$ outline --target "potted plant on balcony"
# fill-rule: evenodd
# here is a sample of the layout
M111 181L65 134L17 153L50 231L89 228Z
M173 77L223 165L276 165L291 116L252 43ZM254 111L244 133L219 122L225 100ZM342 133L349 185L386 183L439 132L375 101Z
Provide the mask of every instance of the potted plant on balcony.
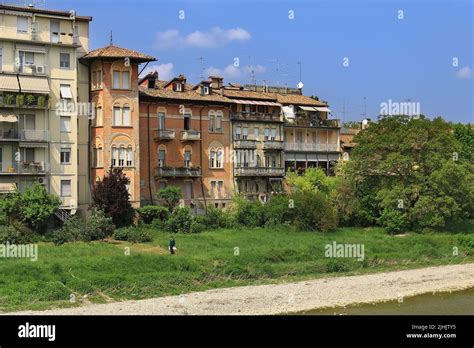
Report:
M5 104L8 105L13 105L15 101L15 96L12 94L6 94L5 97Z
M33 105L35 101L35 96L31 94L27 94L29 95L26 95L25 102L26 100L26 105L29 106Z
M38 103L37 101L38 107L40 107L41 108L45 106L45 97L43 96L39 96L38 99Z
M21 94L18 94L16 97L16 103L17 107L22 107L24 104L25 96Z

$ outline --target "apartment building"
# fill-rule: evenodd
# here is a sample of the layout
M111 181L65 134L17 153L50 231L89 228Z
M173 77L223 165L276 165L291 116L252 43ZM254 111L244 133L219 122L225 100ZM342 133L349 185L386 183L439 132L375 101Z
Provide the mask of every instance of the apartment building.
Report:
M80 115L78 106L88 102L87 69L79 63L79 58L89 50L89 24L91 17L77 16L74 11L56 11L26 7L0 5L0 183L3 193L12 190L15 186L22 190L36 182L43 184L49 192L58 195L61 199L61 211L66 214L75 213L78 207L87 205L90 197L88 177L88 118L87 112Z
M152 72L140 80L140 101L141 187L142 204L153 204L158 202L157 192L170 184L181 188L185 204L197 212L205 210L207 206L226 207L233 195L233 190L230 139L229 100L221 94L222 78L211 77L194 85L188 83L186 77L181 75L168 81L159 80L157 72Z
M88 66L90 75L90 99L95 110L95 116L91 123L90 132L90 146L89 150L91 161L90 167L93 184L102 179L110 168L121 168L130 181L128 189L132 206L136 207L140 206L141 181L140 176L141 162L140 141L145 135L140 136L142 131L139 120L139 93L138 84L139 64L155 61L155 58L145 54L116 46L111 43L109 46L93 50L82 57L80 61Z
M278 101L275 93L254 91L236 84L229 84L223 88L223 95L228 98L231 105L230 117L231 121L233 160L233 176L237 192L249 198L265 200L273 192L280 192L283 188L282 181L285 176L283 150L284 146L283 141L283 119L281 105Z

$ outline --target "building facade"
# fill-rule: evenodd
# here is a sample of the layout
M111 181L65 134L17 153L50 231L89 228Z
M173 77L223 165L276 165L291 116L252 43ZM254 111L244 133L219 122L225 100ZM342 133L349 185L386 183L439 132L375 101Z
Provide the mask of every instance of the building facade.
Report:
M88 69L79 63L79 58L89 51L89 24L91 17L77 16L74 11L67 12L38 9L31 7L23 7L0 5L0 181L3 192L10 192L15 186L22 190L38 182L44 185L48 191L61 197L61 212L65 214L75 213L77 209L88 204L90 195L89 187L88 162L78 160L87 156L88 136L88 121L87 112L82 115L78 106L88 103Z

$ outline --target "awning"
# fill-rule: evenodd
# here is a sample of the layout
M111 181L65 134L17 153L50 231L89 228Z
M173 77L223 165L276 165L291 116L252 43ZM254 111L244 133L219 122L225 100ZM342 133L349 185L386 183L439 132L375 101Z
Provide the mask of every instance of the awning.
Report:
M20 142L19 147L24 148L47 148L48 146L48 145L45 141L44 143L38 142Z
M20 85L22 93L34 93L49 94L50 90L47 78L45 77L35 77L19 76Z
M15 115L0 115L0 122L8 122L13 123L18 122L18 117Z
M277 106L281 107L282 106L281 104L276 102L262 101L241 100L236 99L232 99L233 102L237 104L257 105L273 106Z
M303 106L297 106L303 110L308 111L318 111L315 107Z
M41 53L45 54L46 52L46 50L44 46L29 45L23 44L17 44L16 47L17 50L20 51L30 52Z
M316 110L320 112L331 112L331 110L327 107L315 107Z
M62 85L61 84L60 89L61 98L70 99L72 99L72 95L71 88L69 85Z
M287 119L294 119L295 117L294 109L293 106L283 106L282 108L284 115Z
M16 184L14 183L0 183L0 194L10 193L15 192L16 188Z
M19 86L18 81L16 75L8 75L0 74L0 90L4 91L19 92Z

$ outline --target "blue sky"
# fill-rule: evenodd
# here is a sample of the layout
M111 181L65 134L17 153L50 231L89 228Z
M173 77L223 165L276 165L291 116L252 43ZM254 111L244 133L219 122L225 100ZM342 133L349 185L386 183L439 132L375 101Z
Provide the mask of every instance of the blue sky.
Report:
M172 75L185 74L190 82L195 82L211 73L224 75L225 82L251 83L296 86L300 78L300 61L305 95L316 95L329 102L334 115L345 120L361 120L365 111L369 117L376 118L382 102L418 102L422 113L430 117L441 116L451 121L474 122L473 87L473 0L364 0L326 0L276 0L272 1L254 0L167 0L163 1L141 0L136 1L114 0L47 0L47 7L57 9L76 9L79 15L93 15L91 27L91 50L109 44L109 31L113 31L114 44L151 54L159 60L155 65L165 79ZM235 58L239 59L239 67L234 66ZM344 66L344 58L348 58L348 66Z

